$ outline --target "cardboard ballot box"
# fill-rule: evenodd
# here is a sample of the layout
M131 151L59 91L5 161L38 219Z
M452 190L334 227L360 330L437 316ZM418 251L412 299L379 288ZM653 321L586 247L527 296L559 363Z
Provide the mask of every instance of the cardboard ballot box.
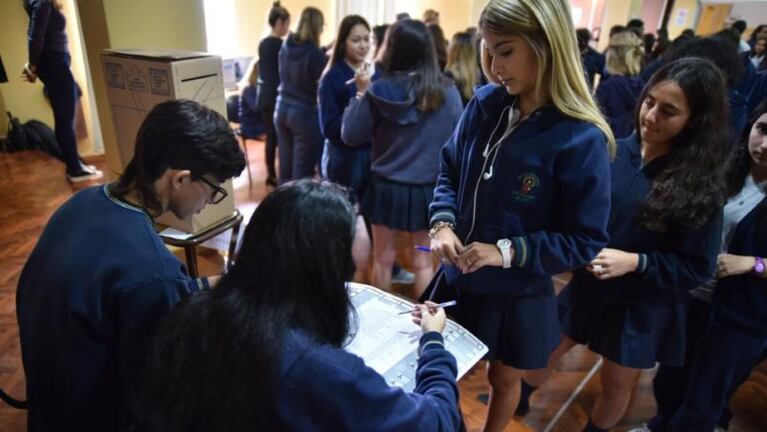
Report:
M102 52L102 65L104 69L110 108L116 132L120 163L123 169L132 158L137 132L144 118L155 105L170 99L190 99L209 107L226 117L226 106L224 93L221 57L198 52L175 50L112 49ZM228 180L223 186L229 193L228 197L216 205L207 205L201 213L192 216L187 220L181 220L169 213L160 218L157 222L191 233L196 233L232 215L234 208L232 181Z

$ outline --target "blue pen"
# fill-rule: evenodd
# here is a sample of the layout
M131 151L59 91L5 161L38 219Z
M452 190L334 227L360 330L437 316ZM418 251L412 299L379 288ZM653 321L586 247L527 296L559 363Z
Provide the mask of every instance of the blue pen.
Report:
M438 304L434 307L430 309L442 308L445 308L456 305L458 301L454 300L453 300ZM413 309L415 310L410 310L402 312L401 311L398 315L408 314L411 313L416 312L420 309Z
M413 247L418 251L427 252L432 252L431 248L427 246L417 245Z

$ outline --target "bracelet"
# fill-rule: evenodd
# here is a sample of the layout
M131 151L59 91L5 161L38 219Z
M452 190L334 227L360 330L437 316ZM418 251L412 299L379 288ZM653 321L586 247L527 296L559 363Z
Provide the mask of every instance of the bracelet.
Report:
M433 224L432 225L428 233L429 238L434 238L439 230L440 230L444 228L449 228L453 230L454 230L455 226L455 224L451 222L447 221L438 221Z
M766 268L765 263L765 259L761 257L755 257L755 264L752 271L758 275L763 275L765 272Z

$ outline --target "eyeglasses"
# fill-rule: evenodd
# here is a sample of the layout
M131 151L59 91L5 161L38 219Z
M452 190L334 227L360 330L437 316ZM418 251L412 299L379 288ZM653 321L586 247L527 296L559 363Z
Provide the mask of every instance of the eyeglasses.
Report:
M219 203L228 196L228 192L223 188L219 186L214 184L208 180L203 177L198 178L204 183L211 187L213 191L212 192L209 198L209 202L213 204L217 204Z

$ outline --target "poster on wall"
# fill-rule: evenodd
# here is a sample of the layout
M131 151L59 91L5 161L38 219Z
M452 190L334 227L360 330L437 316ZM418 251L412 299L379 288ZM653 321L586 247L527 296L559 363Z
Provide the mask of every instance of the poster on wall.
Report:
M689 12L689 10L685 8L680 8L677 12L676 16L675 17L675 24L679 26L683 26L686 24Z

